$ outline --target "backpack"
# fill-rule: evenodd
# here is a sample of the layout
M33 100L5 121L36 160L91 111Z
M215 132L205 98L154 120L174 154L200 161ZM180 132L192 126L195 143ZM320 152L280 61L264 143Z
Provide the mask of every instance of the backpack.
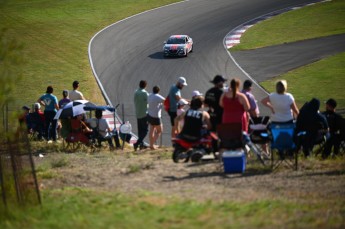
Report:
M168 112L169 112L170 108L170 103L169 94L165 99L164 103L163 103L165 111Z

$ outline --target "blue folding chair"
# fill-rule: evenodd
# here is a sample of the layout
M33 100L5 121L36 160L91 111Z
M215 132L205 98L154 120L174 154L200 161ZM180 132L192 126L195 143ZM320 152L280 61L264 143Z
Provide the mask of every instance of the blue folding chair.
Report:
M270 146L272 151L271 156L271 162L272 170L276 169L284 162L290 167L297 170L298 166L298 153L296 149L296 145L294 141L295 127L295 123L287 124L282 124L270 123L270 129L271 139ZM278 156L278 160L275 161L275 156ZM279 155L275 155L276 152Z

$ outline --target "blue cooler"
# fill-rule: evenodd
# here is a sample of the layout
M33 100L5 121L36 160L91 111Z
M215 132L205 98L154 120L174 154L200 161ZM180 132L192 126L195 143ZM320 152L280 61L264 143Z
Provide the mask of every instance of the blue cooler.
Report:
M246 165L246 158L245 153L243 149L238 149L240 150L231 150L223 152L222 159L223 159L224 171L226 173L242 173L245 171Z

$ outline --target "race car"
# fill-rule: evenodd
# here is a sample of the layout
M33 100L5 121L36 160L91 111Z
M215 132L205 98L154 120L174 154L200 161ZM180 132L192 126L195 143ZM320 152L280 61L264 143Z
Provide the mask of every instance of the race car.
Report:
M193 42L192 38L187 35L171 35L166 42L164 42L163 52L165 57L172 56L183 56L187 57L188 53L193 51Z

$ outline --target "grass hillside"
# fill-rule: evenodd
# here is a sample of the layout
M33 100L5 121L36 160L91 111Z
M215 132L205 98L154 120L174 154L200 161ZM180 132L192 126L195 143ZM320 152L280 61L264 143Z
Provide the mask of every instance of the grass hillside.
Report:
M0 28L7 28L7 36L14 38L18 42L24 45L22 54L25 63L22 69L23 73L22 79L16 83L16 88L13 95L15 99L15 104L11 104L12 110L25 104L29 105L36 101L41 94L45 93L47 85L53 85L54 89L54 94L61 98L62 89L71 89L73 80L80 80L80 89L84 94L86 98L102 104L104 102L89 65L88 54L88 47L89 41L94 34L103 28L119 20L143 11L178 1L179 0L102 0L98 1L86 0L75 0L71 1L63 0L56 1L52 0L33 0L29 1L21 0L12 0L8 1L0 1Z

